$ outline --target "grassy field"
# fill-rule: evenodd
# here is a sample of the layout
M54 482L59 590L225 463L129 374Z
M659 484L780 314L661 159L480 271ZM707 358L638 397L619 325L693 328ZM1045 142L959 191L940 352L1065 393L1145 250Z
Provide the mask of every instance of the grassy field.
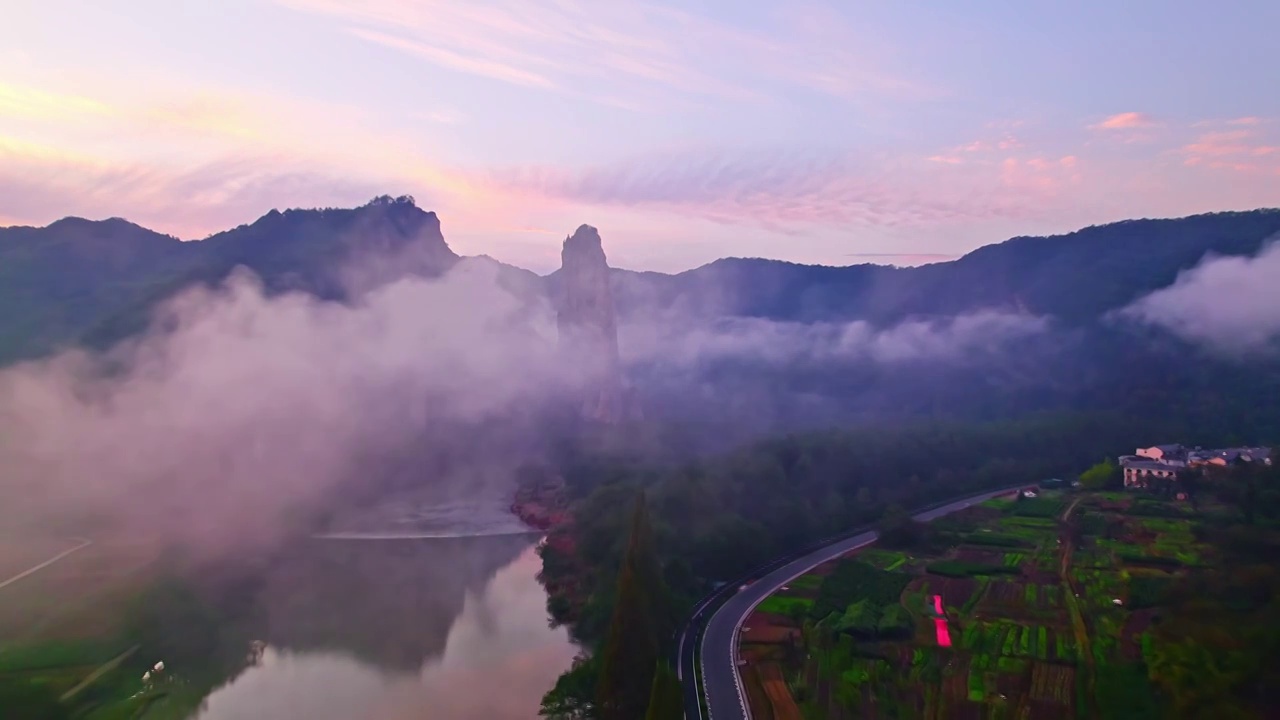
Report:
M783 677L804 718L1062 718L1115 717L1116 707L1135 720L1159 717L1143 661L1143 629L1152 607L1159 607L1164 591L1178 575L1213 561L1213 549L1195 540L1198 516L1182 503L1138 502L1131 495L1047 492L1035 499L989 501L945 519L932 530L928 550L908 551L869 548L843 560L829 573L804 576L760 605L771 623L791 626L791 633L776 632L773 646L743 644L745 658L768 658L770 687L756 689L755 696L776 698ZM940 596L950 630L951 647L939 647L932 608L934 596Z
M0 588L0 706L19 697L32 704L17 712L34 712L41 707L76 720L137 720L146 716L177 688L167 680L144 685L140 675L157 660L136 643L126 626L130 606L146 588L156 557L147 544L103 541L87 544L73 538L5 538L0 545L6 549L0 559L0 582L16 577ZM63 551L79 546L77 551L58 557Z

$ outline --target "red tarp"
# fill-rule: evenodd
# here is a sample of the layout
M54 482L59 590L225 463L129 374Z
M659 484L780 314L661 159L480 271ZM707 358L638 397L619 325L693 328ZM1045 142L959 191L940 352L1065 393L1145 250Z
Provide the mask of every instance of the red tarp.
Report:
M950 638L949 629L944 614L942 603L942 599L940 595L934 595L934 609L938 616L934 620L938 645L942 647L950 647L952 643Z

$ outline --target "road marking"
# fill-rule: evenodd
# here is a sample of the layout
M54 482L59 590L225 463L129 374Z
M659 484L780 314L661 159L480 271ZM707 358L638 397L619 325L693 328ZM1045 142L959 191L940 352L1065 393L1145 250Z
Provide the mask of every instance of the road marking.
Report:
M746 701L737 659L737 652L740 645L740 634L742 625L755 608L775 591L778 586L792 582L797 578L834 557L832 556L827 556L807 566L782 581L770 591L749 605L735 625L730 652L731 667L733 668L735 685L743 715L748 720L752 720L749 703ZM874 543L877 537L871 539L851 547L842 549L835 553L834 558ZM797 558L794 562L800 562L806 558ZM762 577L757 583L766 579ZM777 569L782 570L786 565Z
M91 544L93 541L82 538L72 538L81 540L81 544L60 553L47 560L11 577L0 583L0 589L1 589L55 563L69 555Z

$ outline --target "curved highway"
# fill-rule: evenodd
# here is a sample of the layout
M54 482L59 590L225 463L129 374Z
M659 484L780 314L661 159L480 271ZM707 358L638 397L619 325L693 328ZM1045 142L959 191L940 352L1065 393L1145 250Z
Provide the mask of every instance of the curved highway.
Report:
M695 609L694 616L680 642L679 668L686 694L686 713L688 720L747 720L751 717L742 687L737 665L737 636L743 622L756 605L783 585L816 566L874 541L877 533L869 531L833 543L770 570L767 574L741 589L726 588L726 592L734 592L708 619L701 616L717 597L709 599ZM998 496L1012 493L1013 489L1003 489L973 496L914 515L915 520L928 521ZM693 642L688 642L689 636L696 637L696 630L704 621L705 625L701 646L700 668L694 669ZM707 707L705 712L696 699L699 686L705 695Z

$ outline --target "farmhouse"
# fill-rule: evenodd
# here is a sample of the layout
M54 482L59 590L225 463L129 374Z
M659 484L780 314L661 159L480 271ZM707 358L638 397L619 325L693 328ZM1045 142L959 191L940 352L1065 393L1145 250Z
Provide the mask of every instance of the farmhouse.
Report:
M1180 444L1167 444L1135 449L1135 455L1127 455L1119 457L1119 463L1123 470L1124 488L1146 488L1153 479L1176 479L1179 471L1189 468L1204 468L1208 466L1224 466L1240 463L1261 462L1269 466L1273 462L1270 448L1256 447L1246 447L1219 449L1188 448Z
M1119 463L1123 469L1124 488L1145 488L1153 478L1175 478L1177 474L1185 465L1177 465L1169 464L1156 460L1148 460L1140 456L1122 456Z

